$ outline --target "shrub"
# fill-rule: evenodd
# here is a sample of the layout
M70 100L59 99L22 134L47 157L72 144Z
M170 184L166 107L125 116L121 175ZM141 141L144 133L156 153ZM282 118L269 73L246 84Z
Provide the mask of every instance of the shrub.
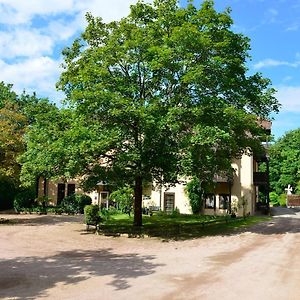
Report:
M86 205L84 209L84 220L85 224L90 225L94 225L96 226L101 221L101 217L99 215L99 209L98 205Z
M39 214L47 214L47 208L44 206L40 206L40 205L38 206L33 208L33 211Z
M13 204L14 205L14 209L18 212L20 212L24 210L24 208L30 208L34 205L35 193L30 189L26 189L22 190L15 196Z
M86 205L90 205L92 203L92 199L88 196L83 194L74 194L64 198L60 206L61 206L62 210L67 213L69 214L84 213L84 208Z
M126 208L131 208L133 205L134 196L133 198L134 191L130 186L126 186L121 188L120 188L111 193L110 198L110 200L112 200L118 204L118 207L120 210L124 210Z
M112 215L110 211L111 210L104 209L103 207L99 213L99 214L101 217L102 218L106 221L111 219L111 215Z
M175 207L175 210L174 208L171 214L171 217L177 218L176 217L180 216L180 212L179 208Z
M190 204L193 214L197 214L201 212L203 207L203 190L201 187L200 181L195 176L192 180L187 183L185 191L187 192Z
M286 207L286 199L287 195L285 194L281 194L279 197L279 202L280 206Z
M279 198L278 194L275 192L270 192L269 195L270 202L271 202L273 206L278 206L280 205Z
M6 176L4 176L0 174L0 210L3 209L9 209L14 207L14 199L16 196L16 195L18 192L16 185L16 184L13 179Z
M37 206L40 206L45 208L48 207L49 201L49 200L48 196L42 196L38 197L35 201L35 205Z

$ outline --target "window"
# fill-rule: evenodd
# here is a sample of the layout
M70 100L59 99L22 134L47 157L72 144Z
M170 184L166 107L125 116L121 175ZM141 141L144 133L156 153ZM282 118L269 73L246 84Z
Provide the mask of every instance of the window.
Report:
M75 184L68 184L67 187L67 196L69 196L75 194Z
M58 183L57 188L57 204L58 206L65 197L65 191L66 185L63 183Z
M227 194L220 194L219 197L219 208L222 209L228 209L229 207L229 195Z
M207 194L205 200L205 208L213 209L217 208L216 207L215 195L213 194Z

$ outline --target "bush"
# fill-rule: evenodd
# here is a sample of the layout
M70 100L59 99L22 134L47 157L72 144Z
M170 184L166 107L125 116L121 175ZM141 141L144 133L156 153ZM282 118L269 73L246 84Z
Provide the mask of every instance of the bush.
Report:
M35 194L31 189L26 189L21 191L15 196L13 204L14 208L17 212L20 212L24 210L24 208L29 208L33 207L34 204Z
M62 210L67 213L70 214L75 214L80 213L80 214L84 213L84 208L86 205L90 205L92 203L92 199L88 196L83 194L74 194L64 198L60 206L61 206Z
M38 197L35 201L35 206L39 207L40 206L45 208L48 207L49 203L49 199L48 196L42 196Z
M102 218L106 221L111 219L111 215L112 215L110 211L110 210L105 209L101 209L101 212L100 210L99 214L101 217Z
M84 220L85 224L90 225L98 225L101 220L101 218L99 215L99 209L98 205L86 205L84 209Z
M185 189L188 195L189 200L192 210L193 214L197 214L201 212L203 207L203 190L201 187L200 181L195 176L192 180L188 182Z
M279 199L279 202L280 206L286 207L286 199L287 195L285 194L281 194L278 199Z
M40 206L37 206L33 208L32 207L32 212L34 212L40 214L47 214L47 208L44 206L38 205Z
M121 210L123 210L126 208L131 208L133 205L134 196L133 198L134 190L129 186L125 186L116 190L110 194L110 200L112 200L118 204L118 208Z
M269 195L270 202L271 202L273 206L278 206L280 205L279 198L278 194L275 192L270 192Z
M175 207L175 210L174 208L171 214L171 217L177 218L176 217L180 216L180 212L179 208Z

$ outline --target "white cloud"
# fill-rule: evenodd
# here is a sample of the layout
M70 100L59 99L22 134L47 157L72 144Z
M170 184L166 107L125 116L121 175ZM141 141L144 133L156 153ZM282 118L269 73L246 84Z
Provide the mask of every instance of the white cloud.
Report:
M282 105L281 111L296 112L300 112L300 86L281 86L277 88L276 98L278 99L278 100Z
M91 12L95 16L101 16L105 22L107 22L120 19L128 14L130 10L130 5L136 4L138 0L101 0L103 1L96 0L91 1L76 1L75 5L77 10L83 13L87 12ZM144 2L150 3L154 1L148 0Z
M0 76L0 80L5 82L14 84L14 88L18 93L22 92L25 87L27 92L38 91L43 96L53 94L55 93L55 85L59 78L60 71L60 62L52 59L48 57L40 57L38 58L30 59L20 62L13 64L9 64L0 59L0 67L1 71Z
M292 25L286 28L286 31L298 31L299 27L299 24L295 24L293 25Z
M291 62L277 60L271 59L265 59L253 65L254 69L259 69L269 67L271 67L286 66L295 68L299 66L300 64L297 60L297 62L289 63Z
M1 17L0 22L3 24L22 24L30 22L34 16L39 15L56 15L54 14L73 12L74 3L77 1L73 0L50 0L46 1L36 0L0 0L0 11Z
M66 13L70 15L74 15L78 14L83 15L88 11L95 15L103 17L104 21L109 21L119 19L128 14L130 5L137 3L137 0L91 0L87 1L81 0L50 0L46 1L36 0L0 0L0 12L1 16L0 23L5 24L22 24L30 22L35 16L51 16L62 13ZM152 0L147 0L144 2L152 2Z
M78 19L76 17L75 20L71 21L72 22L62 19L51 21L49 22L47 27L43 28L42 31L45 35L49 35L53 40L54 42L67 40L73 36L77 31L82 31L81 26Z
M0 80L13 84L16 91L21 93L25 88L27 92L36 91L39 96L48 96L55 99L62 98L62 94L56 93L55 86L61 72L59 66L60 62L54 59L54 49L60 47L68 46L65 42L73 39L78 33L83 31L86 25L85 20L85 16L86 12L90 12L95 16L101 16L105 22L109 22L113 20L117 20L129 14L131 4L137 4L137 0L49 0L45 1L39 0L0 0L0 23L2 26L0 32ZM144 2L152 2L152 0L147 0Z
M41 34L37 29L29 30L19 28L12 31L0 32L0 58L12 58L16 57L23 56L29 57L38 56L42 54L51 54L54 45L54 41L48 36Z

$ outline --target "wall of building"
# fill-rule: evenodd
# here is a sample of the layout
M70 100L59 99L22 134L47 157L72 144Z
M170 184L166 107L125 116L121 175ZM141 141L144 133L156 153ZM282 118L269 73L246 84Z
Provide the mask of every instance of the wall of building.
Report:
M229 187L228 183L217 183L215 190L211 192L215 195L215 201L216 203L215 208L204 208L204 214L211 215L220 215L227 214L228 209L220 209L220 195L224 194L228 195L231 191L231 204L237 208L237 214L241 216L245 209L245 214L253 214L255 210L256 192L253 183L253 175L254 165L253 156L243 155L242 158L233 162L232 166L235 170L233 179L233 183L231 187ZM181 213L188 214L192 213L188 197L185 191L185 184L177 184L176 186L168 188L162 187L163 188L153 186L151 194L147 201L143 201L143 205L147 207L152 206L159 206L163 211L165 208L166 193L174 194L174 208L178 208ZM246 203L243 208L242 202Z
M226 214L228 210L220 208L220 195L224 194L228 195L231 191L231 205L232 207L236 206L238 215L243 215L245 209L245 214L253 214L255 210L256 194L256 189L253 184L253 172L255 167L255 163L252 156L243 155L242 158L233 162L232 166L235 170L233 179L233 183L231 187L229 187L228 183L217 183L215 190L211 192L215 195L215 208L204 208L204 213L208 215L219 215ZM185 191L186 184L182 183L171 187L162 187L154 185L145 186L143 191L144 197L143 206L146 207L153 206L160 207L163 211L167 208L179 209L180 213L187 214L191 214L192 212L188 197ZM65 183L60 180L47 181L45 186L44 183L44 179L40 177L38 184L38 196L40 197L44 196L45 190L46 187L46 194L50 200L50 204L55 205L57 204L58 190L58 183ZM93 192L87 193L92 199L92 204L108 203L107 200L109 195L104 186L100 185ZM67 184L75 184L75 193L84 193L79 187L77 180L70 180L66 182L65 196L67 196ZM246 204L243 209L242 202L244 198Z
M79 186L78 181L74 180L70 180L66 182L65 182L61 180L46 180L46 184L45 185L44 178L40 177L38 183L38 196L39 198L45 196L47 196L50 205L57 205L58 193L58 184L65 184L65 190L64 195L67 196L67 188L68 184L75 184L75 193L83 193L82 189Z

